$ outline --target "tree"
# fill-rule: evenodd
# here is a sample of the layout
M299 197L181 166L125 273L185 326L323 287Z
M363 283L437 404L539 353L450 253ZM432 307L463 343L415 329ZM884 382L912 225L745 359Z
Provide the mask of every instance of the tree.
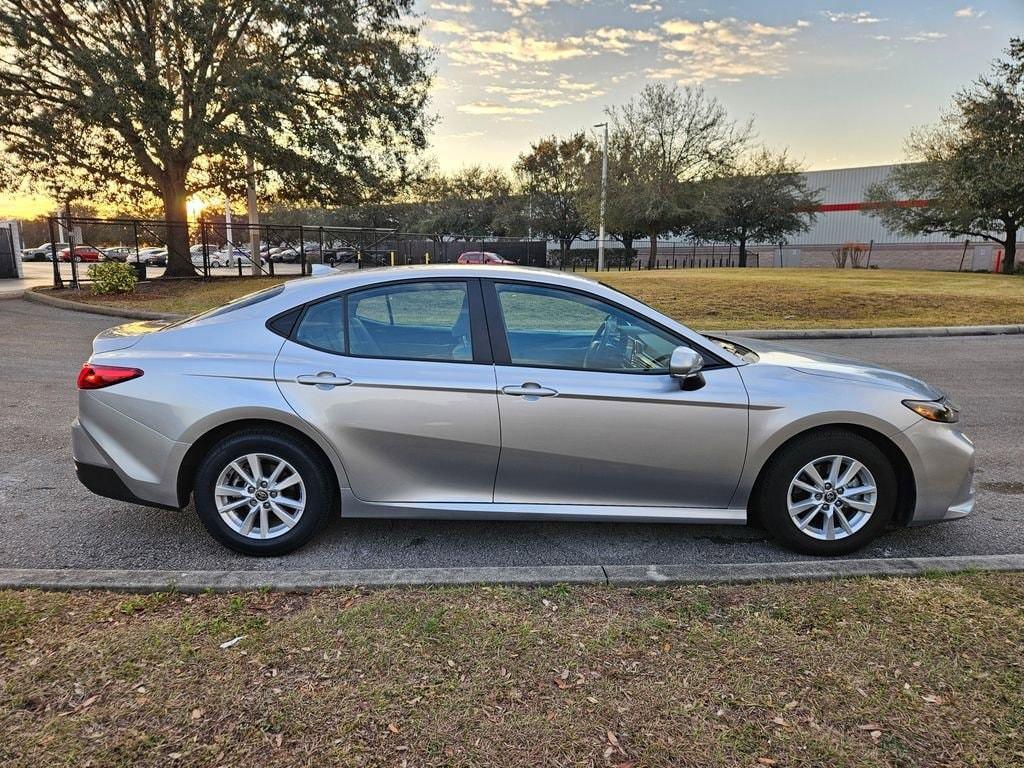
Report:
M582 207L587 167L595 150L593 142L581 131L565 139L559 139L554 136L543 139L532 145L530 151L519 156L515 169L521 180L529 211L528 215L532 230L544 236L559 241L562 257L566 256L574 241L581 236L588 226Z
M190 275L186 200L202 190L238 189L245 177L245 157L254 158L264 184L293 199L341 204L357 202L373 192L395 187L407 172L407 158L425 145L424 107L429 83L427 58L419 46L418 27L405 21L413 0L180 0L176 2L97 0L0 0L0 141L16 157L20 172L34 176L59 197L94 195L118 198L154 195L161 200L168 227L168 275Z
M409 219L411 226L420 232L429 233L439 244L464 238L492 236L499 227L498 218L512 196L512 182L502 169L471 166L455 173L427 176L416 187L417 202L412 204Z
M996 63L992 75L979 78L973 86L955 95L953 106L941 125L912 133L908 141L908 151L914 163L897 167L886 180L869 188L867 198L878 205L871 212L892 229L909 234L944 233L952 237L973 236L1003 245L1002 271L1008 275L1015 270L1018 231L1024 223L1024 39L1011 39L1009 60Z
M747 244L751 242L772 243L783 242L788 235L808 230L815 219L814 209L819 203L817 191L810 190L797 164L790 160L785 152L773 153L767 149L761 149L741 161L724 176L714 179L707 184L707 210L694 224L695 233L715 240L738 244L738 266L747 267Z
M612 215L625 214L622 228L646 233L651 243L648 267L653 267L657 260L657 237L680 227L697 203L689 194L695 189L693 183L716 176L729 166L748 141L751 131L750 123L738 125L728 117L725 107L716 99L706 96L702 88L670 88L661 83L646 86L640 94L622 107L608 109L614 141L625 147L633 164L622 168L619 182L628 192L628 206Z

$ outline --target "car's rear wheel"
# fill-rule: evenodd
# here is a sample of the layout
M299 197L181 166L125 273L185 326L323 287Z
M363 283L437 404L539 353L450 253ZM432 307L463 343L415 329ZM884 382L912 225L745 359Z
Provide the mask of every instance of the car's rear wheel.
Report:
M810 555L838 555L853 552L876 538L888 525L895 509L897 486L895 471L885 453L867 438L849 431L836 429L815 433L796 439L782 448L769 462L755 502L760 519L769 533L789 548Z
M332 504L329 470L323 460L312 448L288 435L268 429L244 431L225 438L210 451L197 474L194 491L195 505L200 518L210 533L229 548L248 555L267 556L286 554L305 544L327 521Z

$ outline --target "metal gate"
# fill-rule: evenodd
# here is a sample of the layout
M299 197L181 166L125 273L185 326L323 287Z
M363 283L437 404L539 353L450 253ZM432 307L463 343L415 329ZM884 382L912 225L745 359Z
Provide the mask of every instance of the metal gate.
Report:
M15 250L13 234L10 228L5 226L0 225L0 279L7 278L19 278L17 259L18 255Z

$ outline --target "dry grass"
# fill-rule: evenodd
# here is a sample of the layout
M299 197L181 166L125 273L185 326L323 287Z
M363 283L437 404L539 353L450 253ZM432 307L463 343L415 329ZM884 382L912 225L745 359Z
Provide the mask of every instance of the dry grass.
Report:
M679 270L644 272L611 272L601 275L602 282L630 294L686 324L701 330L756 328L869 327L1024 323L1024 279L1018 277L921 271L798 269L723 269ZM57 295L86 302L191 315L221 304L231 299L289 278L271 278L218 278L208 281L155 281L141 285L133 295L102 297L65 291Z
M128 596L105 593L0 592L0 763L7 768L44 765L163 766L251 765L578 766L933 766L1021 765L1024 761L1024 582L1018 574L976 574L937 578L678 588L433 589L335 592L308 596L256 593L233 596Z
M601 276L602 282L632 295L679 320L700 330L757 328L864 327L999 324L1024 322L1024 279L1014 276L919 271L800 269L709 269L705 270L672 270L638 273L612 272Z

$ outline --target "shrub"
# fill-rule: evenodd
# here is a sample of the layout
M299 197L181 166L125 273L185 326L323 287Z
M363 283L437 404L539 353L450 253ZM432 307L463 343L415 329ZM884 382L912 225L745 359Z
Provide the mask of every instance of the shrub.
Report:
M134 290L137 280L136 272L131 264L109 261L101 262L89 266L88 274L92 282L92 291L96 294L129 293Z

